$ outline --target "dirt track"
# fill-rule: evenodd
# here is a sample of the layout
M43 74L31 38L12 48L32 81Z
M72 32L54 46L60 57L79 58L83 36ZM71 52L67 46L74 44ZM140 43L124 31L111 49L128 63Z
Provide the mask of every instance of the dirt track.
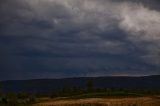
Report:
M129 98L115 99L111 99L95 98L82 99L74 100L54 100L46 102L40 103L33 105L34 106L160 106L160 99L158 98L157 98L142 97L138 98Z

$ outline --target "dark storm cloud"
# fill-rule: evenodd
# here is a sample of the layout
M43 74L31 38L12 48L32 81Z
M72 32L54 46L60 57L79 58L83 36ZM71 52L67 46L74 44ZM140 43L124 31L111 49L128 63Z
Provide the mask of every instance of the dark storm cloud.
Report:
M7 0L1 0L0 7L0 46L1 50L0 57L1 57L0 64L0 75L5 77L1 77L1 79L14 79L33 78L56 77L86 76L115 75L136 75L155 74L159 74L160 55L160 45L159 41L160 27L160 22L159 1L155 0L151 1L147 0L137 0L133 1L125 0L13 0L15 1Z

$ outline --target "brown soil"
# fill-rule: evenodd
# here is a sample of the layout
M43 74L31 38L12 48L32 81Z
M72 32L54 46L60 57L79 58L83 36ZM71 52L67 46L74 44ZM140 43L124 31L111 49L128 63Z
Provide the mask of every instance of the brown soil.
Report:
M144 97L140 97L138 98L127 98L117 99L113 98L115 99L111 99L95 98L80 99L74 100L54 100L46 102L34 104L33 106L160 106L160 98L156 98Z

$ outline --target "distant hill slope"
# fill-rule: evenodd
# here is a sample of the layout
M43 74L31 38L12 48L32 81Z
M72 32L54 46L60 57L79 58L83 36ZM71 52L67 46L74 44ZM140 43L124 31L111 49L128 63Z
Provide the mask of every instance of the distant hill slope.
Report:
M1 90L4 92L24 92L31 93L36 92L40 93L51 92L61 90L65 87L75 87L86 88L86 85L88 81L92 81L94 85L95 88L110 88L123 89L142 90L160 90L160 75L154 75L152 76L134 77L117 76L99 77L86 77L72 78L54 79L43 79L25 80L19 80L1 81L0 84Z

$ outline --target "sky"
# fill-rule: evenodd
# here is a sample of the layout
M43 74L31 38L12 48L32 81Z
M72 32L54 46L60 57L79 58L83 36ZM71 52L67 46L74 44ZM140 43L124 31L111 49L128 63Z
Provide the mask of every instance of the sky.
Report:
M160 74L160 0L0 0L0 80L34 79L45 78L83 77L110 76L132 76L155 75Z

